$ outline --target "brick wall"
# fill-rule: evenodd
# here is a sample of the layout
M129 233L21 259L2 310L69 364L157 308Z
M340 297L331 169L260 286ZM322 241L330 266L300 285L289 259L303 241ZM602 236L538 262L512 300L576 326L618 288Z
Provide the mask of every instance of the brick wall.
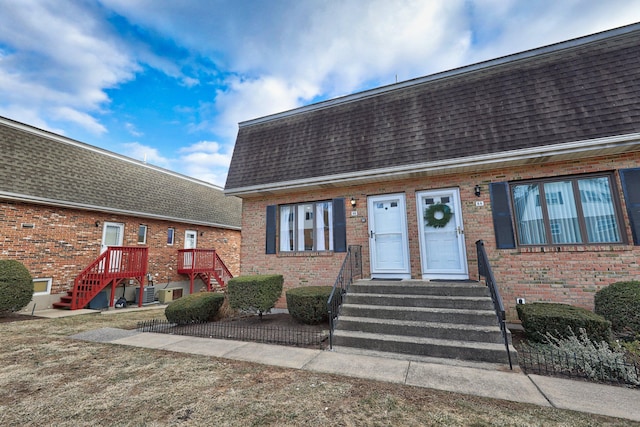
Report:
M342 253L314 254L303 253L299 256L265 255L265 213L267 205L297 203L331 199L339 197L345 198L347 217L347 244L363 245L363 271L366 277L370 272L367 206L367 196L404 192L406 198L407 217L411 272L413 279L422 277L415 194L419 191L442 188L459 187L461 199L470 279L478 279L475 242L480 239L484 241L510 320L516 319L515 306L517 297L525 298L527 302L552 301L572 304L593 309L593 294L600 288L616 281L640 278L638 259L640 248L631 245L563 246L550 254L548 248L496 250L488 183L615 170L637 166L640 162L640 153L596 158L581 161L575 160L531 167L524 166L463 175L446 175L385 182L332 189L317 190L274 196L243 199L243 232L240 269L242 274L283 274L285 278L285 289L310 285L332 285L344 257ZM630 241L631 233L619 182L617 182L624 218L624 232ZM351 216L350 197L356 198L357 216ZM481 197L475 197L474 187L478 183L481 187ZM476 201L483 201L485 206L476 206ZM277 306L285 306L283 298Z
M0 201L0 257L4 259L15 259L24 263L34 278L52 278L52 294L62 293L72 288L75 276L100 254L104 222L124 223L124 246L138 246L137 239L139 224L147 225L147 244L149 251L148 272L153 274L157 283L184 281L187 276L177 275L177 250L184 247L185 229L198 231L197 248L216 249L225 263L234 275L238 275L240 268L240 232L234 230L125 216L15 202ZM175 240L173 246L167 245L167 231L169 227L175 228Z

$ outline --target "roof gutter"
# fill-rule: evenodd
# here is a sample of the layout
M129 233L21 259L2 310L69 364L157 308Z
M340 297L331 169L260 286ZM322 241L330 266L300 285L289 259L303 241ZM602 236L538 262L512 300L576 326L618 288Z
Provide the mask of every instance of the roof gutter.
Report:
M413 175L428 175L453 173L457 170L468 168L480 170L498 164L502 167L528 160L540 159L541 163L572 155L576 157L584 157L602 155L606 154L592 152L613 151L633 151L640 150L640 132L621 136L616 136L517 150L474 156L457 158L386 168L380 168L343 174L339 174L250 186L223 190L226 195L245 196L282 192L327 186L331 187L353 185L374 179L378 180L399 179Z
M203 221L159 215L149 213L125 210L121 210L112 208L84 204L67 201L63 201L13 193L0 191L0 199L11 200L15 201L67 208L108 213L160 220L171 221L188 224L201 225L233 230L241 230L241 227Z

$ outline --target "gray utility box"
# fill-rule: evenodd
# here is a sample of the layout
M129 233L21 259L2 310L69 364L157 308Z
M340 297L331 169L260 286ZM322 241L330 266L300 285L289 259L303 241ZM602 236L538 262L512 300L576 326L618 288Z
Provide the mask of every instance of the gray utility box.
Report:
M147 286L143 288L143 291L142 304L150 304L154 303L155 299L155 286ZM139 302L140 292L140 288L138 287L136 288L135 297L135 303L138 304Z

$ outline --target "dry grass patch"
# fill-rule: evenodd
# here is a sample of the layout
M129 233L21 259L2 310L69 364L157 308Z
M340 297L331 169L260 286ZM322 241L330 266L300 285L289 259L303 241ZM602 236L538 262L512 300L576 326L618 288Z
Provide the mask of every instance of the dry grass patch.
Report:
M82 426L86 425L157 426L256 426L267 425L290 426L389 426L447 426L516 426L624 426L632 423L611 418L394 384L335 376L195 355L74 340L69 335L105 327L132 329L140 321L162 316L158 311L142 311L113 315L90 315L2 324L1 336L3 347L0 357L0 426Z

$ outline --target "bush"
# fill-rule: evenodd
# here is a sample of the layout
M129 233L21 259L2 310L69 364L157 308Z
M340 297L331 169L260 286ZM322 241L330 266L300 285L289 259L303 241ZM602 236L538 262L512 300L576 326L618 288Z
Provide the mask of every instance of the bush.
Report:
M640 281L627 281L614 283L598 291L595 295L595 312L610 321L612 325L612 330L617 337L626 341L640 340Z
M593 342L584 330L581 330L579 338L571 330L567 337L559 339L547 334L545 344L524 345L525 351L519 352L518 358L533 357L530 361L522 360L525 364L538 364L551 366L553 372L562 372L566 371L583 373L587 378L597 381L601 380L621 382L637 386L640 385L640 378L635 366L627 361L625 351L619 344L614 343L613 349L605 340L598 343Z
M609 342L611 338L611 323L603 317L585 309L565 304L545 303L535 303L531 304L520 304L516 306L518 314L524 328L527 339L536 342L544 342L548 334L560 339L572 337L574 331L584 330L591 340L597 342L604 341Z
M328 321L328 312L327 301L332 290L332 286L310 286L295 288L287 291L286 294L287 307L290 315L297 320L303 323L312 325Z
M0 314L19 311L28 305L33 296L34 289L32 277L26 267L18 261L14 260L0 260Z
M225 299L224 294L211 292L201 292L185 296L169 304L165 310L165 315L168 321L177 324L201 323L214 320Z
M227 285L227 292L230 308L248 311L257 311L261 317L263 312L268 312L274 307L276 302L280 297L282 293L284 279L282 275L256 275L252 276L241 276L230 279Z

